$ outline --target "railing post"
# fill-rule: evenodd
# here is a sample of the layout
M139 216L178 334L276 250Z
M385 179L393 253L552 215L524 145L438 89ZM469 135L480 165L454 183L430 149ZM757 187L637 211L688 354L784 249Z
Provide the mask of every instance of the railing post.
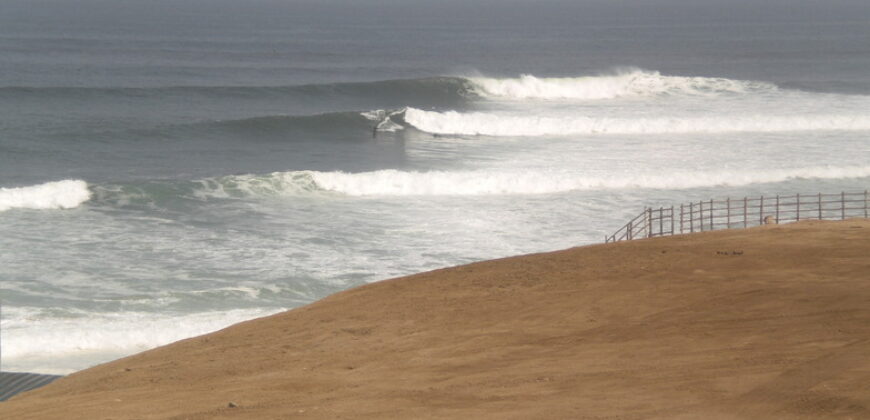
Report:
M845 220L845 192L843 191L841 191L841 220Z
M647 211L647 237L649 238L653 237L652 214L652 208L648 208Z
M747 197L745 196L743 200L743 220L744 228L748 227L747 226L748 220L748 206Z
M800 221L800 210L801 206L800 195L801 194L797 193L796 196L797 213L796 214L796 221Z
M864 195L864 217L867 218L868 218L868 190L865 190Z
M694 228L695 217L694 202L690 202L689 214L690 218L689 220L690 222L690 233L692 233L695 231Z
M673 237L675 228L674 223L675 221L674 208L673 204L670 209L670 235Z
M704 217L703 212L704 212L703 205L704 203L702 199L700 202L699 200L699 214L698 212L700 228L701 232L705 231L704 221Z
M776 197L776 201L775 206L776 207L775 212L775 218L776 224L779 224L780 206L780 197L777 193Z
M726 229L730 229L731 219L731 214L730 197L726 197L726 207L727 205L726 214Z
M632 240L633 238L633 224L631 220L627 225L627 240Z
M822 194L820 193L818 193L818 212L819 220L823 220L822 207Z
M684 234L684 204L680 203L680 234ZM865 199L865 203L866 205L866 201Z
M663 207L660 207L659 212L659 236L664 236L663 227L663 219L664 221L663 212Z
M760 225L764 225L764 196L761 196L760 198L759 215Z
M708 230L713 230L715 229L714 224L714 216L713 211L714 205L714 201L712 198L710 201L709 213L710 211L710 229Z

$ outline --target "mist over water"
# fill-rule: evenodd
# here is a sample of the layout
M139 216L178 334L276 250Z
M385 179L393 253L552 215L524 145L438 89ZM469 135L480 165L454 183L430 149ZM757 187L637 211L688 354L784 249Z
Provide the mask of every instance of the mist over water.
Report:
M99 1L34 3L10 0L0 15L0 287L3 310L3 370L65 373L246 320L309 303L340 290L401 275L499 257L597 243L646 206L666 206L715 197L866 190L870 180L870 5L860 1L743 3L718 1L590 2L339 2Z

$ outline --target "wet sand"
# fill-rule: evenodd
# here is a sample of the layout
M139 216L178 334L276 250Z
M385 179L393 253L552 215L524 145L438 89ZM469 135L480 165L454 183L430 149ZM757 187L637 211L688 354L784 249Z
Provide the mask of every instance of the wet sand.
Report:
M870 418L870 220L849 220L841 222L811 222L598 245L483 262L385 281L339 293L302 308L245 323L85 370L0 404L0 418L7 419L509 419L653 419Z

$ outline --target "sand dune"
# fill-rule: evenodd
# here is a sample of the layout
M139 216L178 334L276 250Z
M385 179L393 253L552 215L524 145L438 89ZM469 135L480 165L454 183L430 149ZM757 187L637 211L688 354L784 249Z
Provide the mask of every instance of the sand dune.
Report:
M315 419L429 419L648 419L870 418L870 220L850 220L842 222L810 222L600 245L478 263L386 281L336 294L306 307L241 324L76 373L0 405L0 419Z

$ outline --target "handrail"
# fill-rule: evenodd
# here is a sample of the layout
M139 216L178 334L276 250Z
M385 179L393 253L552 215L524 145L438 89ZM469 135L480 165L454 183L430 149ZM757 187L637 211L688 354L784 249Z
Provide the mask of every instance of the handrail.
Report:
M870 216L870 191L858 192L820 193L809 195L779 195L737 199L727 198L718 200L712 199L687 203L669 207L647 208L611 235L605 237L606 243L619 241L721 229L744 228L757 225L785 223L803 220L842 220Z

